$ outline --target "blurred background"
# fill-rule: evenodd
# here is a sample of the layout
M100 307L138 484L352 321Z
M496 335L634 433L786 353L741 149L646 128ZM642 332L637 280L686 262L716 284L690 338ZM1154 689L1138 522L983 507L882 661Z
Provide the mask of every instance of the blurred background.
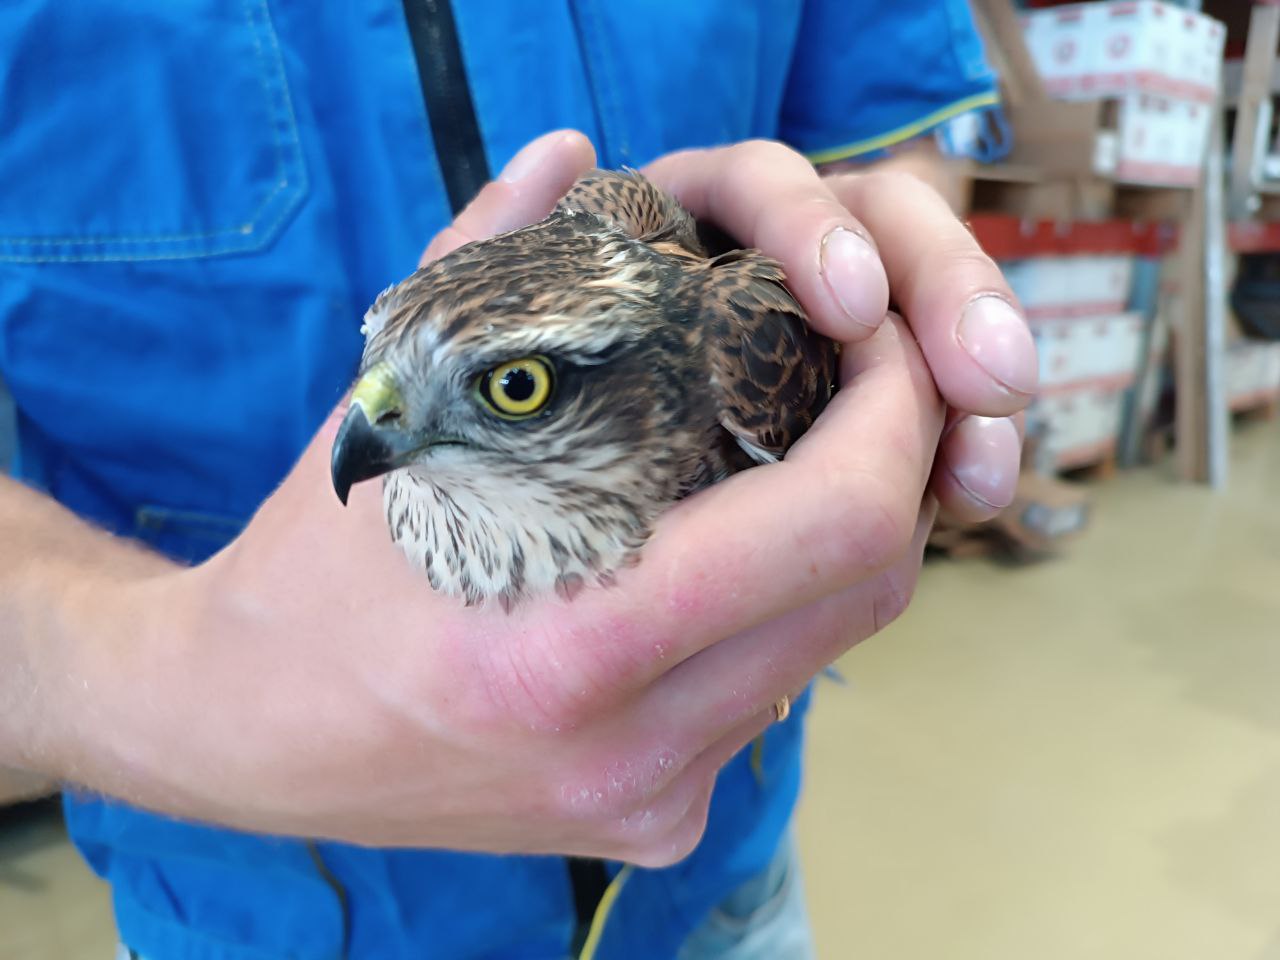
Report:
M999 261L1035 326L1043 388L1033 407L1019 499L996 522L973 528L939 526L915 601L904 618L842 660L845 688L827 684L816 700L801 829L811 904L822 956L916 958L1278 958L1280 942L1280 537L1280 154L1274 114L1280 5L1240 3L1097 2L1062 4L975 0L1003 95L997 111L966 120L969 158L954 161L967 187L963 210L986 251Z
M933 135L955 178L954 204L1007 275L1032 321L1041 353L1041 392L1028 417L1028 444L1017 501L994 522L972 527L938 524L913 607L881 636L849 653L816 697L800 826L806 885L821 956L887 958L1280 958L1280 510L1280 150L1273 105L1280 83L1280 5L1262 3L1113 0L1069 4L972 0L1003 95L999 106L957 118ZM111 957L115 942L107 893L67 844L48 784L0 774L0 958L83 960ZM12 409L0 384L0 466L11 456Z

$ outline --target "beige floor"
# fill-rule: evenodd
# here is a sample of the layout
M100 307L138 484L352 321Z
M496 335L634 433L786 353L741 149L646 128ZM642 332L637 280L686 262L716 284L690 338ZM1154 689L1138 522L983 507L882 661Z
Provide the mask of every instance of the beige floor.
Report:
M809 778L800 819L807 883L821 957L881 960L1137 960L1280 960L1280 424L1262 424L1237 434L1231 491L1220 495L1174 485L1161 470L1127 473L1098 490L1094 526L1064 559L1032 568L1003 570L982 562L931 564L908 616L841 662L849 686L823 685L814 715ZM112 940L106 895L47 820L0 823L0 956L6 960L108 960Z
M882 635L851 652L841 664L851 686L826 686L817 704L800 832L821 956L895 960L1154 959L1167 960L1273 960L1280 957L1280 423L1252 425L1236 436L1231 487L1225 495L1170 485L1157 471L1123 475L1099 490L1093 527L1062 562L999 573L981 562L930 567L909 613Z
M114 936L107 888L90 872L67 841L58 820L40 811L23 810L5 814L0 821L0 957L4 960L111 960L114 956Z

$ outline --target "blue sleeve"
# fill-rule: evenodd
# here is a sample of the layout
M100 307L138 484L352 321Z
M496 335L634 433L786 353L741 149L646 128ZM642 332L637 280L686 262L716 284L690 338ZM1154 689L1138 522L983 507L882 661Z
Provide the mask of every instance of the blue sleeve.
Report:
M988 63L967 0L807 0L783 105L780 137L818 164L870 153L917 135L959 114L998 102L996 79Z

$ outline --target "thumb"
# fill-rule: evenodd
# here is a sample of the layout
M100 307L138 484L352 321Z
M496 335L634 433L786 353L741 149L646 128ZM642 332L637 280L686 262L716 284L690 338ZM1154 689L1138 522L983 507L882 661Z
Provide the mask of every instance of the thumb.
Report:
M596 154L589 140L582 133L571 130L560 130L545 134L529 143L513 157L498 177L486 185L448 227L441 231L431 242L421 260L423 265L448 253L466 243L482 239L532 223L547 215L580 176L595 165Z

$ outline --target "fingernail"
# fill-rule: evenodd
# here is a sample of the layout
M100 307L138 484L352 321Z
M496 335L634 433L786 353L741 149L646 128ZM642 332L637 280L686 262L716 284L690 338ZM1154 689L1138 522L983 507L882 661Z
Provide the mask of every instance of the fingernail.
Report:
M1011 304L996 295L983 295L970 302L963 312L957 328L957 338L964 349L984 371L1006 389L1015 393L1027 395L1035 393L1038 381L1037 355L1034 341L1027 325Z
M829 291L847 316L856 323L874 329L882 322L888 303L888 282L877 251L866 239L850 229L838 227L828 233L821 243L820 270Z
M1008 417L992 418L970 415L957 423L947 436L947 466L959 485L976 501L997 511L1006 507L1014 500L1021 459L1021 445L1015 424Z
M558 136L545 136L526 145L509 161L500 174L500 179L505 182L514 184L526 178L540 167L548 158L557 145L567 136L563 133Z

